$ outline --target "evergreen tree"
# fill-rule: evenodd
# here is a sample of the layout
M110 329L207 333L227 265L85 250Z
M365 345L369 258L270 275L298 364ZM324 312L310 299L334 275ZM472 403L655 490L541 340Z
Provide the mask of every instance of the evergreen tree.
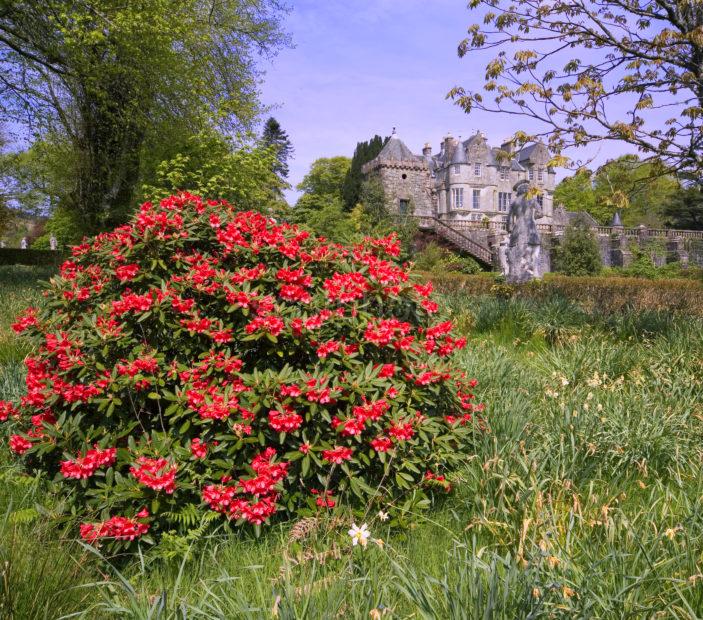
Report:
M674 195L664 208L664 215L667 226L680 229L703 230L703 191L700 186L695 186L686 189L682 189Z
M282 129L280 124L274 117L270 117L265 124L262 139L263 145L267 147L273 147L276 155L276 161L273 171L278 175L281 180L287 179L289 172L288 163L288 159L293 157L294 149L287 133Z
M562 241L556 252L556 270L569 276L585 276L598 274L603 266L597 240L585 218L577 217L567 228Z
M390 137L383 138L376 134L373 138L368 141L357 143L351 162L350 168L344 180L342 195L345 209L350 211L360 202L361 198L363 177L362 170L362 166L376 157L384 147Z

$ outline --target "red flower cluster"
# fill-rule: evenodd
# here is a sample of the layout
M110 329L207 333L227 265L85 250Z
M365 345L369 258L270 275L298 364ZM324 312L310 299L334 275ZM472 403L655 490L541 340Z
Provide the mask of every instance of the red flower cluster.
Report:
M150 528L149 524L133 519L121 516L115 516L102 523L85 523L80 525L80 534L83 539L91 543L95 542L99 539L133 540L148 532ZM149 516L148 512L143 511L136 515L140 518L145 518Z
M274 463L275 450L269 448L252 459L251 467L257 475L253 478L247 479L241 478L238 483L232 485L222 484L206 486L203 490L203 500L212 510L223 513L230 519L243 519L253 524L260 524L277 511L276 502L278 495L275 487L285 478L289 463L285 462Z
M111 448L101 449L96 446L94 449L90 449L82 456L79 455L76 459L63 461L61 463L61 472L64 477L69 478L83 479L88 478L94 474L99 468L112 466L116 460L116 448Z
M162 490L171 495L175 490L175 478L178 467L176 464L170 463L166 458L158 458L154 459L140 456L137 460L137 466L130 467L130 473L142 484L154 490Z

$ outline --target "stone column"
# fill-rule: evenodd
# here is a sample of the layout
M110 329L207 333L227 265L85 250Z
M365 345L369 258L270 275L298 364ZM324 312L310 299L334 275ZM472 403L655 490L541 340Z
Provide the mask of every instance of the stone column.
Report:
M667 238L666 247L667 252L666 259L666 263L679 262L684 269L688 266L689 258L688 253L685 247L684 240L680 235L672 238Z
M627 236L625 235L623 230L616 230L614 227L611 239L611 262L612 266L627 268L632 262L632 253L629 248Z

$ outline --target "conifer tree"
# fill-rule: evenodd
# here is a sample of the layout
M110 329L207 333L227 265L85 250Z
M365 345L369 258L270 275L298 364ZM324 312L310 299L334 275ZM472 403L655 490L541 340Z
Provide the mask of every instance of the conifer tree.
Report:
M344 207L347 211L351 211L361 200L362 185L363 179L362 166L376 157L384 147L390 137L383 138L376 134L373 138L368 141L357 143L351 162L351 166L345 178L342 190L342 194L344 203Z
M274 147L276 155L276 161L273 171L278 175L281 180L287 179L289 173L288 160L294 155L294 149L286 131L283 130L280 124L274 117L270 117L265 124L262 139L264 146L269 146Z

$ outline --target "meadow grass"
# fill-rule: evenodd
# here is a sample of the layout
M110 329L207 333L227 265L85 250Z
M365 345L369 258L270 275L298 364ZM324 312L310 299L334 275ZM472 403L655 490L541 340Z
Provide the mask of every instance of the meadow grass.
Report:
M214 532L200 539L166 538L158 548L108 562L97 552L75 540L75 525L54 518L60 498L47 496L42 481L22 475L8 457L4 431L0 443L0 618L451 618L464 619L567 618L698 618L703 610L703 320L655 313L597 316L560 299L537 302L453 296L442 300L471 342L459 359L469 374L480 379L479 395L486 404L490 430L478 435L476 450L451 480L455 491L423 514L405 514L406 528L392 527L374 514L344 512L271 527L258 539ZM23 347L8 330L9 318L26 303L39 299L30 272L0 269L1 320L0 399L21 393ZM368 521L374 540L366 549L352 548L345 530L363 520ZM12 308L5 306L5 291L9 291Z

